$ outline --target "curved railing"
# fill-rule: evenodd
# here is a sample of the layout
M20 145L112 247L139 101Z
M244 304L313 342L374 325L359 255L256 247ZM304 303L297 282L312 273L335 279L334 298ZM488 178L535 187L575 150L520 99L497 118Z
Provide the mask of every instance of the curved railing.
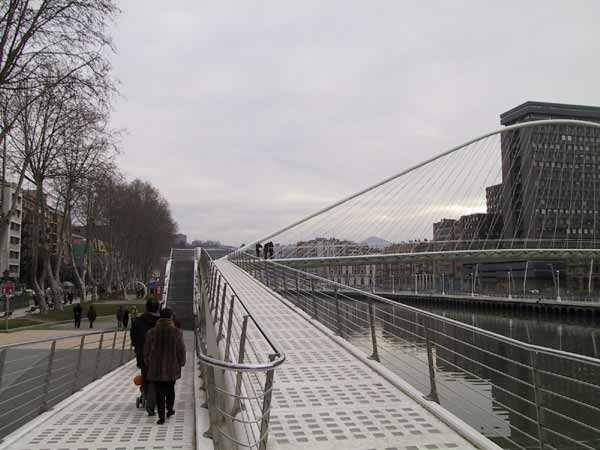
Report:
M214 439L215 448L234 446L264 450L267 443L274 370L285 361L285 356L255 319L231 284L226 279L206 251L201 250L194 271L194 296L196 355L202 369L202 377L208 397L207 405L210 419L210 429L205 435Z
M49 409L91 382L110 372L133 358L128 330L107 330L70 336L35 340L0 346L0 439Z
M600 360L589 357L529 344L385 298L268 260L261 260L242 251L228 257L234 263L341 337L349 340L383 365L397 373L432 400L437 402L491 438L504 448L552 450L600 449Z

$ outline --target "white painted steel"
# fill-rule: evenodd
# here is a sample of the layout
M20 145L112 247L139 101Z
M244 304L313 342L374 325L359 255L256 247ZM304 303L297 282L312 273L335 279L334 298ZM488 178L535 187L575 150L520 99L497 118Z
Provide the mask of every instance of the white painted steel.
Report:
M251 313L280 345L287 356L286 362L276 370L268 448L274 450L309 449L409 449L413 450L438 449L454 449L467 450L476 448L449 426L372 368L302 315L294 313L284 302L277 301L273 292L247 275L229 261L219 260L216 264L244 302ZM496 448L490 443L489 449Z
M486 133L441 153L425 161L387 178L358 192L350 195L324 208L301 219L266 236L260 239L254 240L237 251L243 251L251 248L258 242L264 242L295 227L335 208L357 197L373 190L387 183L419 168L464 148L474 143L491 136L509 131L543 125L552 124L563 124L582 125L600 128L600 124L592 122L568 119L550 119L525 122L500 128L491 132Z

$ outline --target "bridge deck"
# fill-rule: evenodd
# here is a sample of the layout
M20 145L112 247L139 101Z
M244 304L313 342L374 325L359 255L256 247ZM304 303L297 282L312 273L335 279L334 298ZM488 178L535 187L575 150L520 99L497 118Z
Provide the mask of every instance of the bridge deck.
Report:
M11 435L0 447L15 450L162 450L170 449L190 450L195 448L195 422L193 380L193 342L190 336L186 336L187 356L187 363L182 372L182 377L176 384L176 392L175 415L169 419L165 425L156 425L157 416L149 417L144 410L136 408L135 400L139 393L138 387L133 384L133 377L139 373L134 360L104 377L94 384L87 387L80 394L68 399L52 411L46 413L14 433L23 435L15 441L10 441Z
M288 360L276 371L268 449L281 450L308 448L320 450L336 448L394 450L458 449L466 450L475 448L454 431L371 368L299 314L294 313L284 302L277 300L275 293L253 279L230 262L221 260L216 262L225 276L257 320L286 354Z

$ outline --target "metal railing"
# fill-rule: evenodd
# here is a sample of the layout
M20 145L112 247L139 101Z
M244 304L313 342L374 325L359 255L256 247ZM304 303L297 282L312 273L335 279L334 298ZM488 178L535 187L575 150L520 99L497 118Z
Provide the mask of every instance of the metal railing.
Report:
M204 435L212 438L216 449L241 448L253 448L264 450L267 444L272 393L275 368L284 363L285 355L274 344L254 318L234 289L216 266L207 252L202 249L194 271L194 296L196 352L202 372L203 386L207 396L205 407L209 408L210 428Z
M395 372L423 393L427 399L439 403L504 448L510 449L571 450L600 449L600 360L529 344L384 298L374 294L356 289L268 260L263 260L239 251L228 259L338 335L365 351L369 356Z
M0 346L0 438L4 437L35 417L44 412L88 384L127 362L133 357L128 330L110 330L56 338L43 339Z

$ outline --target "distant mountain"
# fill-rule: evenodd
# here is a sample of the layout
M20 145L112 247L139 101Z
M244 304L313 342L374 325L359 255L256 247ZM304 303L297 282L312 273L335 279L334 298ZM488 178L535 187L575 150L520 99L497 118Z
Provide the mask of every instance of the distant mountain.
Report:
M384 239L374 236L372 236L362 241L360 244L365 244L372 248L384 248L390 245L392 243Z

